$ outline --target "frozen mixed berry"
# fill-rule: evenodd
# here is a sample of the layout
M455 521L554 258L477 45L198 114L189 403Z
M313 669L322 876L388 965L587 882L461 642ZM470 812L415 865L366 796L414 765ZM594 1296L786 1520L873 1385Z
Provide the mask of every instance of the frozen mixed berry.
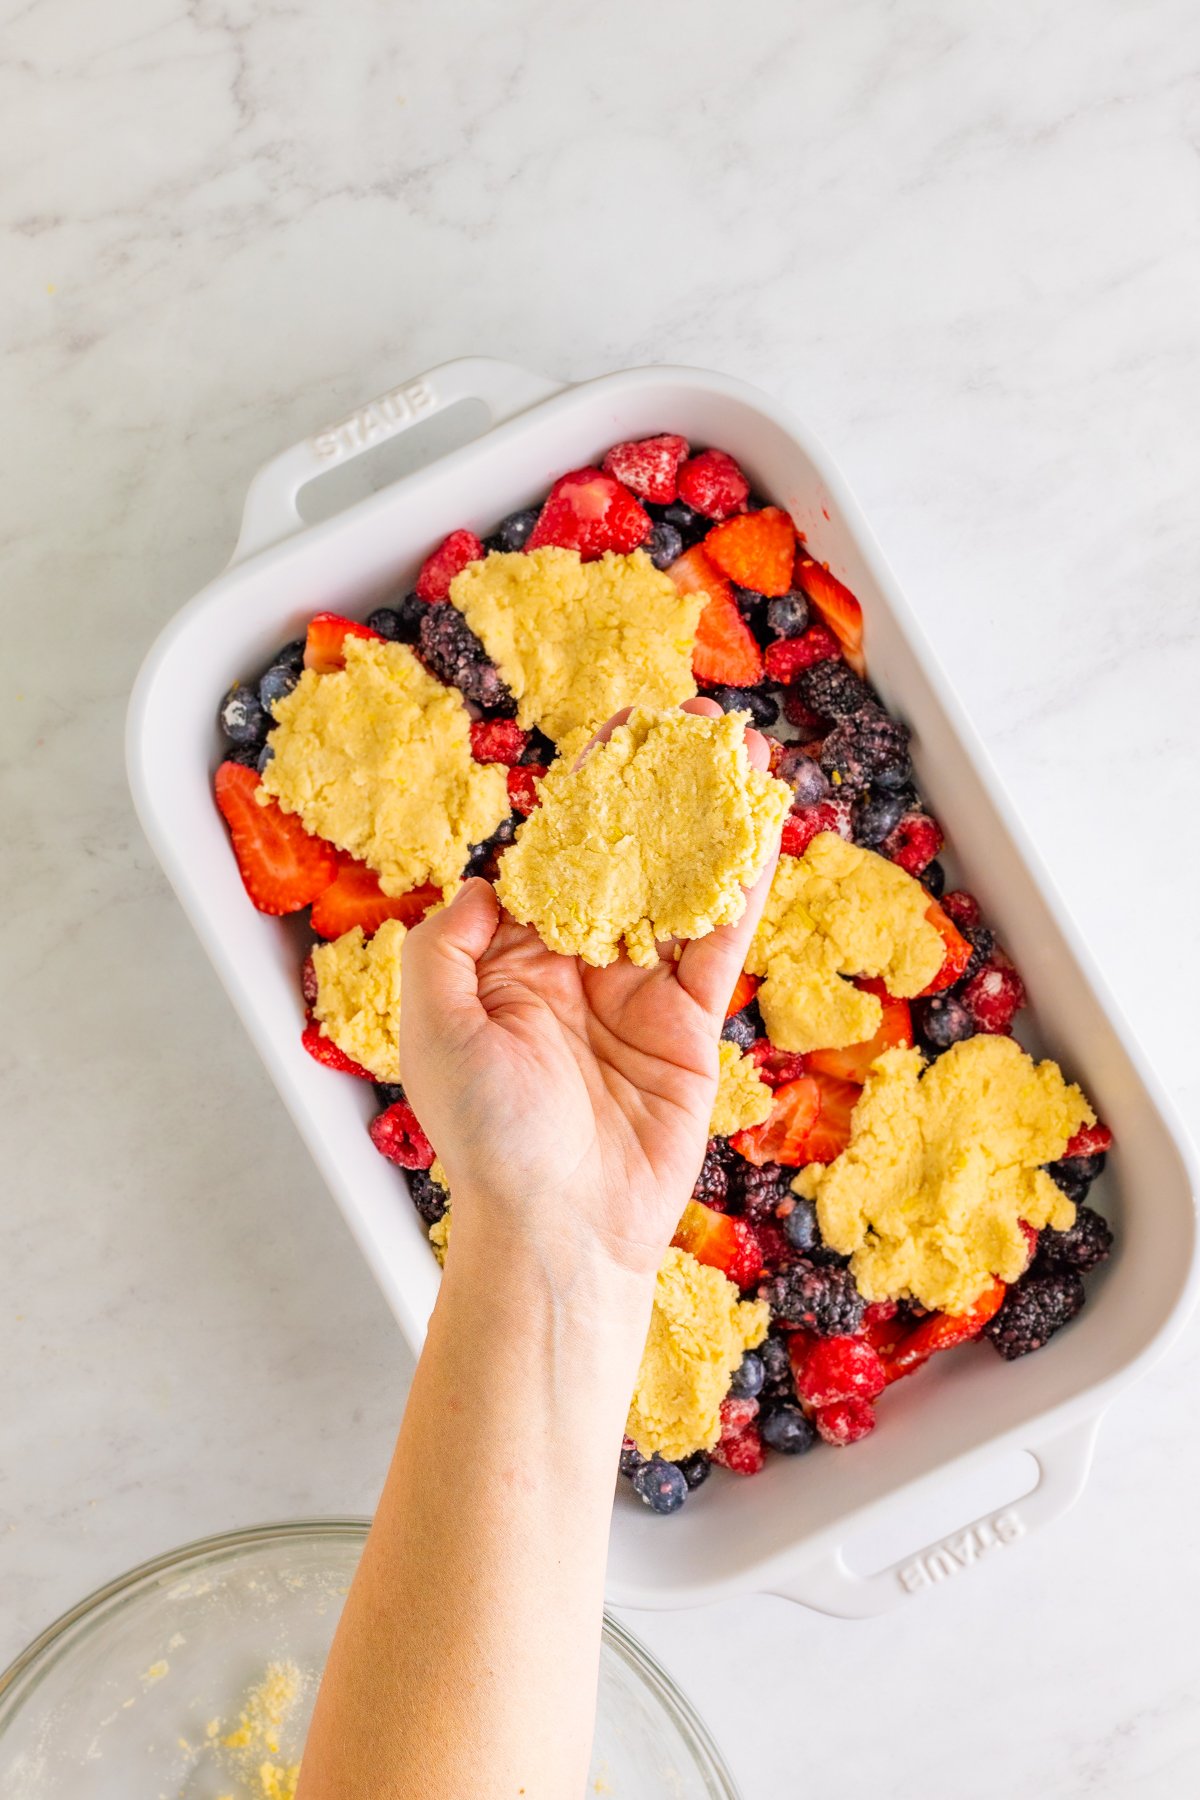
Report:
M842 718L823 742L819 759L822 768L834 783L856 789L873 783L888 788L901 786L908 780L911 769L908 728L873 706L851 717Z
M1077 1314L1085 1302L1085 1291L1079 1274L1073 1269L1041 1269L1036 1266L1009 1290L999 1310L983 1329L1004 1360L1012 1360L1043 1347L1057 1331Z
M1092 1183L1102 1171L1107 1157L1102 1153L1091 1156L1065 1157L1046 1166L1047 1171L1069 1198L1078 1201L1085 1198Z
M734 1015L725 1021L721 1034L722 1038L735 1044L745 1053L757 1039L758 1034L753 1023L745 1011Z
M961 934L971 946L972 954L959 979L959 987L974 978L993 957L995 946L994 934L986 925L976 923L958 926Z
M796 808L785 820L781 836L782 853L801 856L814 837L824 832L833 832L848 840L851 835L852 805L849 796L834 795L814 805Z
M685 546L683 537L678 528L665 519L653 521L650 535L645 547L652 563L660 570L665 570L683 553Z
M501 521L488 546L507 553L519 552L524 549L537 521L541 506L534 505L516 510Z
M852 824L855 843L866 848L882 847L886 855L885 841L900 823L905 813L907 802L905 795L880 788L866 789L855 801Z
M711 1472L712 1463L709 1455L704 1450L698 1450L679 1460L676 1465L683 1475L689 1491L703 1484Z
M739 1167L737 1188L744 1216L754 1225L777 1217L778 1208L790 1195L790 1172L772 1161L757 1165L741 1160Z
M406 1099L395 1103L371 1120L368 1129L376 1149L389 1161L403 1168L428 1170L434 1161L433 1147Z
M258 750L271 726L271 719L254 688L235 683L223 701L219 713L219 723L225 737L234 747Z
M259 701L269 714L275 705L293 690L299 680L299 671L287 664L275 663L270 666L260 678L257 689Z
M921 1037L938 1052L947 1049L953 1044L976 1035L975 1021L961 1000L951 991L913 1002L913 1017Z
M514 711L512 697L498 670L488 657L483 645L458 610L450 604L427 606L420 625L419 646L421 657L431 672L444 682L458 688L465 697L492 711Z
M678 473L689 452L688 440L674 433L614 445L603 458L602 468L641 498L662 504L674 502L678 495Z
M763 1440L770 1449L785 1455L805 1454L816 1443L817 1433L815 1425L799 1406L785 1402L771 1406L761 1414L759 1427Z
M512 808L523 817L532 812L540 802L535 783L548 772L545 765L527 764L509 768L507 778L508 799Z
M827 1443L840 1448L863 1439L873 1430L876 1422L875 1410L871 1401L856 1397L831 1402L816 1412L816 1429Z
M784 1233L791 1247L798 1252L807 1253L816 1246L819 1236L815 1205L811 1200L793 1197L792 1203L782 1215L782 1225Z
M632 1489L650 1510L663 1515L675 1512L685 1503L689 1489L685 1476L677 1465L666 1461L656 1454L633 1471L631 1478Z
M768 676L783 685L798 683L800 674L815 665L840 659L841 649L838 641L824 625L818 623L811 626L797 637L779 638L768 644L765 654L765 665Z
M961 988L961 998L979 1030L992 1034L1005 1034L1009 1032L1015 1014L1025 1003L1025 990L1019 974L1012 966L989 962Z
M1107 1259L1112 1249L1113 1234L1106 1220L1093 1209L1085 1205L1078 1205L1074 1224L1064 1232L1046 1228L1039 1234L1037 1248L1038 1267L1043 1269L1089 1271Z
M475 534L465 529L452 531L421 566L415 584L416 593L421 601L431 604L445 603L449 600L450 586L455 577L472 562L481 559L485 554L483 544Z
M449 1205L449 1196L446 1190L423 1169L406 1170L406 1178L414 1205L426 1225L431 1226L443 1217Z
M765 1456L757 1422L759 1407L758 1399L729 1396L721 1405L721 1434L711 1453L712 1460L734 1473L749 1475L759 1472L764 1464Z
M300 982L302 995L307 1008L311 1009L316 1003L318 996L318 981L311 953L305 956L301 968ZM390 1100L383 1104L391 1104Z
M919 878L941 849L944 841L942 830L933 818L918 809L905 812L881 845L882 854L914 877Z
M513 842L520 820L517 815L512 814L503 819L488 839L469 847L468 858L464 871L465 876L481 876L493 881L497 872L499 855Z
M944 893L946 877L944 869L940 861L934 860L928 864L921 876L922 883L930 894L936 899L940 899Z
M525 546L529 551L549 545L577 550L583 561L595 560L608 551L626 555L645 543L651 532L651 519L634 495L612 475L590 466L569 472L554 482Z
M722 520L740 511L744 506L750 492L748 480L732 457L719 449L708 449L684 462L678 473L678 497L687 506L711 520Z
M298 674L303 670L306 644L304 637L287 642L270 659L270 666L280 665L294 669Z
M540 766L544 770L555 760L556 751L553 743L538 727L533 727L528 734L528 741L520 759L521 763Z
M754 1351L748 1350L744 1354L741 1362L731 1378L729 1390L730 1395L740 1398L756 1398L761 1392L764 1386L765 1374L764 1366L759 1356Z
M872 1400L883 1391L888 1379L883 1362L873 1347L857 1337L839 1336L822 1338L806 1347L794 1366L797 1393L800 1399L816 1407L855 1396Z
M632 1438L625 1436L622 1441L619 1462L619 1470L622 1475L629 1478L648 1460L641 1454Z
M389 641L415 644L426 603L414 591L406 594L390 606L382 607L371 613L366 621L367 627Z
M741 711L749 713L752 725L760 729L770 726L778 719L779 704L771 695L753 687L740 688L717 685L705 689L707 696L715 700L725 712Z
M381 1109L384 1110L406 1099L405 1092L401 1083L388 1083L376 1081L374 1085L374 1091Z
M817 804L830 794L830 783L818 761L795 744L783 746L773 773L792 788L795 808L806 808Z
M766 614L766 627L773 638L798 638L807 630L810 622L810 608L807 599L801 591L792 589L787 593L772 599L768 602Z
M799 1079L805 1071L804 1057L801 1053L779 1050L761 1031L761 1019L755 1006L754 1015L758 1016L760 1031L748 1053L756 1063L760 1079L769 1087L776 1089Z
M709 520L697 510L679 500L661 509L657 514L663 522L670 525L679 532L685 549L691 548L705 536L709 528Z
M809 1330L822 1337L853 1336L861 1329L866 1304L848 1270L834 1266L818 1266L808 1259L773 1277L760 1288L760 1295L767 1301L774 1319L782 1325Z
M941 902L943 909L960 931L982 924L982 910L976 898L964 890L948 890L942 897Z
M772 1331L759 1346L757 1352L764 1368L763 1400L784 1398L795 1399L787 1340Z
M730 1180L726 1157L715 1141L710 1140L692 1194L693 1199L724 1212L729 1192Z
M512 719L481 719L472 721L469 728L472 758L481 763L495 762L511 766L521 762L528 745L528 734Z
M796 684L802 698L815 713L830 720L850 717L877 703L867 684L842 661L823 660L797 674Z
M785 689L783 700L783 712L786 719L797 731L801 744L808 747L822 740L828 729L828 722L808 708L794 683Z

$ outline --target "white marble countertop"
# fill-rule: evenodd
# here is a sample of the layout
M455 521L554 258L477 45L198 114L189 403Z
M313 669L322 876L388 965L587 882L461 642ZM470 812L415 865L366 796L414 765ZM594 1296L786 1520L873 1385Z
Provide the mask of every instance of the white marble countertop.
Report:
M609 5L252 4L246 0L7 5L0 59L4 281L0 360L5 695L3 1217L0 1221L0 1662L81 1592L152 1552L240 1522L370 1508L402 1404L410 1362L390 1317L138 832L121 770L122 709L138 660L158 627L227 557L248 476L271 453L407 374L475 350L570 378L656 359L720 367L776 391L816 426L842 464L1130 1018L1195 1125L1200 1113L1196 1053L1200 625L1196 522L1200 280L1195 147L1200 17L1190 0L958 0ZM767 1598L632 1622L700 1705L751 1799L802 1791L932 1797L1176 1796L1200 1766L1194 1687L1200 1334L1195 1324L1158 1372L1111 1409L1086 1497L1067 1520L896 1617L851 1626Z

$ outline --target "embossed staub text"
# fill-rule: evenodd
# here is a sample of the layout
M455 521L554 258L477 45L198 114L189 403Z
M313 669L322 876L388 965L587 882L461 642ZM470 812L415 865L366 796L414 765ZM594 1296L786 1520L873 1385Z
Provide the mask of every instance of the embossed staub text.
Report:
M324 461L332 462L383 440L434 410L437 404L436 392L427 378L400 385L311 439L312 450Z
M1024 1526L1016 1510L1011 1508L989 1519L981 1521L931 1547L896 1570L897 1578L904 1592L910 1594L955 1575L972 1566L992 1550L1009 1545L1024 1535Z

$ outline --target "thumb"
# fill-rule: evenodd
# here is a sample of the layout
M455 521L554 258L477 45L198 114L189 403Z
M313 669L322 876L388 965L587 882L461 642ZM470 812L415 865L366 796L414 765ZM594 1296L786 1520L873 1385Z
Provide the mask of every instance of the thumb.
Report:
M404 1020L438 1021L444 1026L472 1022L479 1006L477 994L477 964L493 939L501 914L492 886L480 877L465 882L449 905L434 913L406 935L402 953L401 1034L405 1038Z

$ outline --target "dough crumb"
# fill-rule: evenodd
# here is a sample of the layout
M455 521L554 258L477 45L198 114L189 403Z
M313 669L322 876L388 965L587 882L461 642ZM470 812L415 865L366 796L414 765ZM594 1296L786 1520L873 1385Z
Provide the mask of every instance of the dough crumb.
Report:
M291 1661L268 1663L262 1679L246 1691L236 1726L223 1734L219 1720L211 1722L206 1735L217 1742L222 1760L236 1774L244 1793L252 1800L294 1800L301 1766L282 1755L281 1744L300 1697L303 1681L300 1669Z
M656 939L700 937L742 916L745 892L761 871L791 801L788 786L751 766L745 747L745 714L702 715L637 707L606 743L591 748L577 770L562 757L541 783L542 802L519 829L515 842L501 860L496 894L513 918L534 926L550 949L600 967L617 960L623 942L633 962L651 968L657 961Z
M718 1088L709 1127L709 1135L727 1137L738 1131L764 1122L771 1110L773 1102L772 1090L761 1079L756 1062L730 1041L722 1039L719 1044L720 1067Z
M401 920L386 920L369 940L358 925L331 942L315 945L311 955L317 982L317 997L312 1010L323 1031L345 1054L368 1070L381 1082L399 1083L399 1029L401 994L401 952L406 929Z

